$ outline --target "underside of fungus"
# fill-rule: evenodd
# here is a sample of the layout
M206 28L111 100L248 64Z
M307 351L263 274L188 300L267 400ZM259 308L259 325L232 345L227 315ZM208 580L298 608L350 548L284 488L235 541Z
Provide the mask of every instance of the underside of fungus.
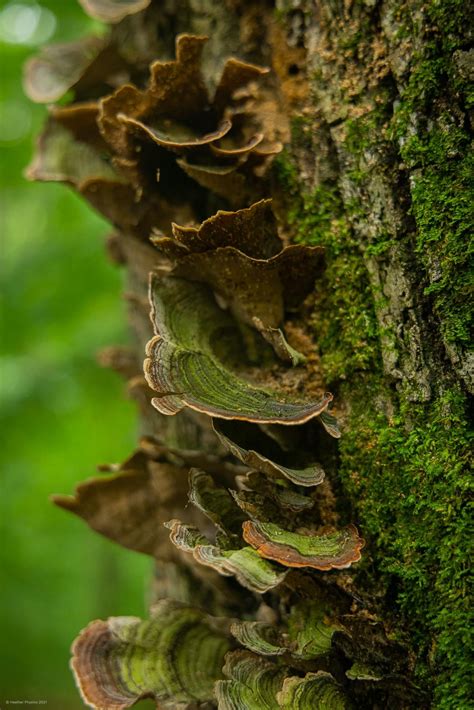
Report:
M331 488L335 441L342 434L319 372L315 345L305 327L304 310L324 271L324 249L294 243L271 200L272 161L290 136L278 87L269 69L239 57L228 57L214 77L207 76L203 56L210 38L180 33L171 57L158 30L165 9L155 0L80 0L85 12L109 25L107 34L45 49L25 67L25 88L33 100L50 104L48 120L27 175L34 180L63 182L79 193L114 226L107 245L112 258L127 269L126 293L135 346L110 348L100 358L127 378L128 392L137 401L141 423L140 447L123 464L101 466L101 474L78 485L73 496L54 495L54 504L82 518L92 529L119 544L155 559L150 618L119 617L93 621L75 639L71 664L82 698L93 709L123 710L143 698L152 698L159 708L291 709L368 707L366 698L386 707L406 669L406 657L375 620L357 606L348 576L337 575L359 561L364 542L354 525L341 524Z

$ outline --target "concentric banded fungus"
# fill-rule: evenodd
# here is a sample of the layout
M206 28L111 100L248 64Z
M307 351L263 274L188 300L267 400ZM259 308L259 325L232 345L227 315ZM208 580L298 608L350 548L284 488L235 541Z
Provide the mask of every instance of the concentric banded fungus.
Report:
M246 648L260 655L267 656L276 656L287 654L286 661L291 656L296 659L311 660L327 654L332 650L332 638L335 632L346 632L345 628L340 624L326 618L325 611L329 609L329 605L315 599L310 601L300 602L293 607L286 621L287 627L281 625L277 627L269 624L256 621L236 621L231 625L230 630L233 636Z
M345 632L345 628L337 622L330 620L326 615L330 609L329 605L319 600L311 600L296 604L291 610L288 620L288 641L294 656L303 659L312 659L326 654L331 650L333 637L336 632Z
M329 434L335 438L340 438L341 433L337 419L331 414L327 410L321 414L320 419L321 423Z
M212 295L206 287L171 277L161 279L151 277L150 298L152 305L152 318L157 335L149 343L147 349L148 358L144 364L146 378L151 388L160 395L152 400L153 405L162 413L172 415L186 406L214 417L291 425L303 423L321 414L332 400L332 394L325 394L318 402L306 403L289 402L286 395L252 385L226 367L225 359L234 359L236 353L243 350L231 317L219 308ZM223 355L219 358L216 353L217 346ZM199 321L194 315L199 312Z
M311 498L307 496L290 489L278 486L280 487L273 487L269 495L270 499L275 501L283 510L287 510L298 513L313 508L316 502Z
M171 530L170 539L175 546L186 552L192 552L194 559L201 564L208 566L225 576L235 576L241 585L255 592L264 593L280 584L286 576L286 572L281 573L276 567L262 559L251 547L246 547L236 550L224 550L215 545L208 544L207 539L195 528L183 525L179 520L173 520L165 525Z
M230 628L231 633L241 645L261 656L277 656L285 653L289 650L279 637L278 629L269 624L255 621L237 621L232 624Z
M349 706L346 698L341 688L329 673L320 671L316 673L308 673L304 678L296 677L291 677L284 680L282 689L277 695L278 707L284 710L326 710L347 710Z
M216 486L212 477L208 474L198 469L191 469L189 476L190 489L189 492L189 500L211 520L223 533L241 537L241 527L245 517L236 505L230 494L226 489Z
M282 332L278 330L283 320L285 310L297 308L313 289L316 277L321 273L323 264L323 248L294 245L282 249L282 244L277 234L276 223L270 208L270 200L264 200L246 209L233 212L219 212L207 220L198 228L185 228L173 225L174 239L160 238L154 240L155 246L175 262L174 276L207 283L228 303L236 318L258 329L272 345L283 360L298 364L302 357L287 344Z
M281 462L296 457L293 452L288 454L279 449L278 445L261 431L257 433L254 428L245 423L222 421L213 421L214 430L222 444L235 456L246 465L261 472L273 477L284 477L297 485L308 486L314 486L320 484L324 479L324 471L320 465L316 463L301 468L285 466ZM261 453L251 448L252 442L261 449Z
M283 565L290 567L308 567L320 570L341 569L348 567L360 559L360 551L364 544L355 527L351 525L339 531L322 534L305 535L286 531L273 523L259 523L247 520L243 525L243 535L245 540L264 558L276 561Z
M156 607L150 621L143 621L134 617L121 617L111 618L107 621L94 621L80 633L72 647L73 657L71 663L84 703L99 710L122 710L133 705L141 698L152 697L159 703L171 700L175 703L213 700L213 687L216 679L221 678L224 656L231 646L229 640L203 612L164 599Z
M265 659L246 651L234 651L227 655L223 672L230 680L216 682L215 690L219 710L274 710L279 707L276 701L276 696L281 687L288 669L278 667Z

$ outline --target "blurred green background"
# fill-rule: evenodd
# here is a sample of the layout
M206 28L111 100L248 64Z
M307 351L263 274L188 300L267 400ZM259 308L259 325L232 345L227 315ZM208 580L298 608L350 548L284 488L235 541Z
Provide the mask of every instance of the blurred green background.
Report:
M95 28L75 0L0 2L0 145L2 152L1 187L1 270L2 288L0 385L2 390L0 409L2 438L1 541L2 596L0 608L1 622L0 709L6 700L47 700L47 709L62 710L82 707L68 666L70 642L90 620L120 614L143 615L150 564L147 558L115 546L91 532L82 521L52 506L47 497L52 493L71 493L76 483L95 474L97 463L122 461L133 448L135 439L135 407L123 397L123 384L116 374L97 366L94 354L104 345L127 342L125 307L121 295L121 273L106 260L103 245L109 226L64 185L25 182L22 174L31 157L34 140L45 118L46 108L33 104L22 94L21 75L23 62L44 43L75 39Z

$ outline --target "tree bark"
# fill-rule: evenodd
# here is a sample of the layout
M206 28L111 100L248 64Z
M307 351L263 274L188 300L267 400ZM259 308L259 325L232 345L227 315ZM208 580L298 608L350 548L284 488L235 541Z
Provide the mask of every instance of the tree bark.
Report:
M338 476L368 540L374 567L366 567L367 579L379 586L387 614L400 613L418 658L418 672L435 686L435 704L444 709L466 706L468 669L462 648L468 626L466 577L468 422L467 408L472 387L472 353L469 349L468 261L469 189L471 122L467 84L473 72L472 27L466 8L455 2L321 2L279 3L279 29L292 47L287 72L288 86L302 74L309 84L303 107L293 113L293 139L279 173L288 188L295 185L287 214L300 239L327 246L328 272L311 321L328 386L337 388L347 410L347 428L341 441Z

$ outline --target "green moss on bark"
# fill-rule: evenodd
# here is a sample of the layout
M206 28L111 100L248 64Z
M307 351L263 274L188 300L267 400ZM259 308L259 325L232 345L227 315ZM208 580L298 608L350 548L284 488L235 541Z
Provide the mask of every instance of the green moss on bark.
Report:
M378 343L378 333L370 286L359 246L346 219L339 191L333 186L320 186L311 194L300 193L297 188L296 171L289 155L285 153L277 159L276 169L278 178L292 198L287 217L295 241L311 245L323 245L326 250L326 271L318 282L312 325L320 351L325 379L328 386L350 378L357 372L372 369L379 360Z
M456 388L446 392L428 405L415 405L403 401L392 418L368 409L364 401L367 391L364 385L358 398L350 391L340 393L351 398L352 412L340 447L341 459L340 475L349 497L356 505L383 581L395 596L418 655L417 677L430 685L436 677L435 701L438 708L468 708L471 671L466 652L472 623L467 586L472 532L468 503L470 482L468 468L471 441L467 425L465 396Z
M471 205L473 200L472 175L474 164L471 148L471 136L464 119L465 111L472 105L473 91L469 78L473 60L467 50L469 46L469 9L459 0L435 0L426 6L426 17L423 28L416 28L410 7L403 6L403 25L408 36L423 33L424 41L421 49L412 58L412 70L394 114L387 134L400 144L400 156L412 174L411 185L412 211L418 231L416 247L432 282L425 292L434 298L434 311L440 320L441 332L447 342L464 344L469 342L472 331L472 310L468 307L472 284L472 249L469 238L474 228Z
M469 344L472 332L472 296L473 292L472 267L472 243L471 236L473 231L472 212L473 194L470 186L474 169L474 161L471 153L458 160L433 161L427 165L420 175L413 178L412 189L412 211L418 227L417 248L431 277L431 283L424 292L434 297L434 310L440 321L441 332L448 342ZM460 149L470 151L466 142ZM428 144L427 151L431 152L433 146Z
M367 6L355 5L345 18L334 6L322 2L315 42L328 52L315 60L313 99L318 117L328 122L340 165L321 164L329 144L318 145L320 127L293 136L292 150L296 165L287 152L278 160L278 174L292 200L288 216L295 240L326 246L327 272L318 286L312 323L326 383L348 407L347 425L340 442L339 475L344 488L374 559L374 577L385 595L386 615L407 630L417 658L416 672L421 685L434 690L434 708L453 710L468 708L471 672L468 662L470 620L467 589L467 566L471 557L468 506L470 433L468 427L468 401L462 380L468 367L451 358L452 350L464 356L471 329L470 293L472 288L468 235L472 232L472 159L468 111L474 95L468 81L473 62L469 41L469 9L462 0L395 0L383 4L381 27L374 16L366 23ZM312 150L319 175L333 173L333 182L318 179L311 194L298 184L297 175L307 173ZM423 397L413 397L419 369L429 382ZM389 303L376 290L378 277L387 288ZM380 68L380 83L371 83L374 67ZM394 379L390 375L390 347L394 349ZM379 47L380 64L367 48ZM357 49L357 61L343 53ZM355 46L348 43L348 36L358 36ZM390 75L383 74L384 60L390 68ZM414 291L405 299L404 286ZM380 323L392 329L383 333Z
M278 175L293 198L288 216L296 240L309 244L322 244L326 247L327 271L318 286L312 325L315 333L325 380L330 386L339 390L339 397L348 405L350 412L340 447L340 477L347 496L356 510L363 533L369 540L368 549L373 553L378 584L385 590L387 613L393 613L393 599L402 618L417 657L417 678L424 687L431 688L436 677L435 702L440 709L467 707L470 679L470 670L465 652L469 626L467 583L470 538L467 500L469 483L467 468L470 446L465 396L459 387L439 392L431 402L415 405L401 393L397 396L384 382L379 344L381 335L375 316L377 304L370 287L364 257L374 246L361 247L350 227L350 210L344 209L337 189L333 186L319 186L311 195L298 193L294 167L289 156L284 154L278 161Z

